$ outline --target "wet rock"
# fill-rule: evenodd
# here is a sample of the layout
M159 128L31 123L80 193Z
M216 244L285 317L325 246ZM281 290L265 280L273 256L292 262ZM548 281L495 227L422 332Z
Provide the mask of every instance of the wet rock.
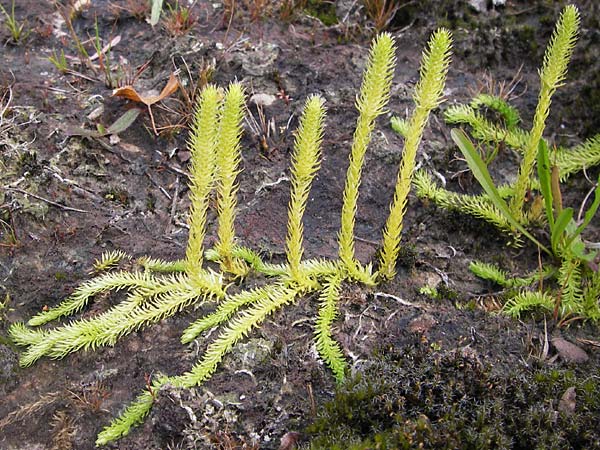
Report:
M14 351L12 351L10 347L6 345L0 344L0 393L6 388L11 388L15 386L17 382L15 375L18 365L18 358Z
M263 43L255 47L248 52L239 53L235 58L238 59L243 69L247 74L258 77L264 76L271 71L274 63L279 55L280 51L279 47L277 45L270 43Z
M561 337L554 337L551 341L561 359L566 362L575 363L584 363L588 361L589 357L585 351L576 345L568 341Z

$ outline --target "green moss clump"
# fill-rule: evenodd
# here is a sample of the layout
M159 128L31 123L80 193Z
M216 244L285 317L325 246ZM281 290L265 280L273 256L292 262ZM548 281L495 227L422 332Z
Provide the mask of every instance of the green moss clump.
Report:
M514 367L507 373L501 374L482 364L466 351L437 352L416 343L402 352L394 350L370 363L363 371L347 381L336 393L334 399L324 405L317 419L307 430L313 436L310 449L350 449L354 450L426 448L447 449L496 449L575 448L600 449L598 422L600 415L600 386L597 378L576 375L573 371ZM571 415L560 411L559 404L562 394L570 387L576 387L576 409Z
M306 5L304 8L305 13L320 20L325 26L330 26L334 25L338 23L338 19L336 13L336 8L334 2L325 2L321 0L307 0Z

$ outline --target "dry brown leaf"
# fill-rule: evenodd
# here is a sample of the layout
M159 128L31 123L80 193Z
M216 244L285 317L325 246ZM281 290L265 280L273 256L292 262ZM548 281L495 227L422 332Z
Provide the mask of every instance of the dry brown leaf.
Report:
M133 86L129 85L113 90L112 96L116 96L128 99L137 102L145 104L147 106L155 135L158 135L152 111L151 105L152 105L164 99L177 91L179 84L177 77L178 71L172 72L166 85L158 96L143 96L138 93Z
M139 94L134 87L130 85L119 88L113 90L112 96L115 96L124 98L150 106L160 101L176 92L179 86L179 82L174 71L170 76L166 86L163 89L158 96L144 96Z

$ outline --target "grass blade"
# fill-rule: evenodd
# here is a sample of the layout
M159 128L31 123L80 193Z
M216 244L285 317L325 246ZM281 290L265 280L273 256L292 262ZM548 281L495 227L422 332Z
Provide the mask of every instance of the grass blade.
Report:
M551 242L552 248L556 254L557 252L559 240L563 234L568 225L571 221L573 217L573 208L566 208L560 213L556 219L554 226L551 231ZM567 246L564 247L567 248Z
M547 145L544 139L541 139L538 148L538 153L537 168L540 185L540 189L543 196L547 219L551 230L554 230L554 222L553 201L551 177L551 171Z
M114 123L110 125L106 131L106 134L115 135L121 133L131 126L136 119L140 115L140 110L136 108L127 111L117 119Z
M527 231L517 220L511 213L506 203L499 194L493 182L485 164L475 149L472 143L464 131L457 129L452 129L451 134L452 138L459 148L465 157L470 169L485 191L494 205L502 212L510 223L514 227L548 254L553 254Z
M150 22L151 25L154 26L159 22L162 8L163 0L152 0L152 6Z

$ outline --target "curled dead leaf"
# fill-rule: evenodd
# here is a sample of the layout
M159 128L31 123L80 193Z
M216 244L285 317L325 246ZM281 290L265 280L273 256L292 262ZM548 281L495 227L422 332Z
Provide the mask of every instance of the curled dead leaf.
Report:
M121 97L150 106L162 100L176 92L179 86L179 82L174 71L170 76L166 85L162 90L159 95L152 95L146 96L139 94L133 86L129 85L122 87L113 90L112 96Z
M158 96L153 95L145 96L139 94L133 86L129 85L113 90L112 96L122 97L133 101L145 104L147 106L155 135L158 135L152 111L151 105L152 105L162 100L176 92L179 86L179 82L177 76L179 71L171 72L167 85L163 89Z

